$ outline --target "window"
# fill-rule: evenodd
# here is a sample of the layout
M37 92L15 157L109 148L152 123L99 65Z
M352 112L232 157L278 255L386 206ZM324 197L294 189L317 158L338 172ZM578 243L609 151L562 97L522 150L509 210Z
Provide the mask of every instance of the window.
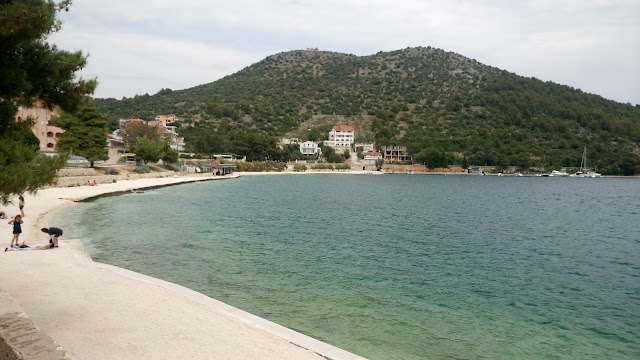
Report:
M54 144L52 143L48 143L47 146L47 148L51 148L50 149L54 148Z
M53 132L47 132L47 137L54 137L54 136Z

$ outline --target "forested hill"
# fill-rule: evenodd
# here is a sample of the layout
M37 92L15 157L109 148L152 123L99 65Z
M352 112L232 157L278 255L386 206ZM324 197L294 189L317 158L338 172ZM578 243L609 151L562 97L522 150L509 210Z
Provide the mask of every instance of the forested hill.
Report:
M323 125L349 124L355 127L357 141L375 141L377 145L406 145L417 160L442 153L447 162L467 162L471 164L555 168L579 165L584 145L589 149L589 163L603 173L631 173L640 163L640 107L619 103L563 85L522 77L443 50L427 47L379 53L371 56L359 56L311 50L286 52L271 56L232 75L211 83L179 91L164 89L155 94L121 99L95 99L99 108L118 118L137 117L152 119L158 114L174 113L196 126L183 129L187 141L199 152L233 151L233 145L219 137L226 132L256 131L275 136L295 136L306 139L310 129Z

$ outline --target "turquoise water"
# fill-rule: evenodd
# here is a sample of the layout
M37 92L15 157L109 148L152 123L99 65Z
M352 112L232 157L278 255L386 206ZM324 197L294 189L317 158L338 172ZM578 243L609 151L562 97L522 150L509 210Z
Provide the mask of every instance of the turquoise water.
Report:
M56 220L65 230L65 238L81 238L96 261L105 262L174 282L293 329L371 359L640 359L640 181L628 179L525 178L502 177L394 175L376 176L326 175L242 177L236 180L189 184L99 200L73 207Z

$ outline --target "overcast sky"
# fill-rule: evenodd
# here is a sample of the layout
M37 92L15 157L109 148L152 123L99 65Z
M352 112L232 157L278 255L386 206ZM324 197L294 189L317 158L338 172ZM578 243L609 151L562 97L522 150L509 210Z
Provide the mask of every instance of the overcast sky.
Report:
M321 50L367 55L409 47L430 46L444 49L517 74L568 85L621 102L640 103L640 0L443 0L439 1L423 0L235 0L231 1L205 0L74 0L70 12L62 14L63 29L49 39L64 50L80 50L90 54L88 67L81 72L84 78L98 77L97 97L131 97L137 94L153 94L162 88L183 89L214 81L279 52L315 47Z

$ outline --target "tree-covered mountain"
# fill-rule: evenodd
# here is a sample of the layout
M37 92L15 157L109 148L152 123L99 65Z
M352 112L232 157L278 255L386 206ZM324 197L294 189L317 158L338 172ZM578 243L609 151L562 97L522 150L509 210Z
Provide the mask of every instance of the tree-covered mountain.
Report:
M183 127L182 132L194 151L205 152L231 150L232 146L225 134L232 131L236 139L241 134L260 133L264 142L264 135L305 137L312 129L322 125L348 124L355 127L357 141L375 141L377 145L406 145L416 160L424 160L434 153L443 154L447 162L487 165L554 168L579 166L584 145L589 149L589 164L604 173L640 173L640 107L616 102L566 86L516 75L443 50L427 47L382 52L368 57L310 50L286 52L271 56L232 75L211 83L179 91L164 89L155 94L121 99L96 99L96 105L116 118L137 117L152 119L158 114L174 113L194 127Z

